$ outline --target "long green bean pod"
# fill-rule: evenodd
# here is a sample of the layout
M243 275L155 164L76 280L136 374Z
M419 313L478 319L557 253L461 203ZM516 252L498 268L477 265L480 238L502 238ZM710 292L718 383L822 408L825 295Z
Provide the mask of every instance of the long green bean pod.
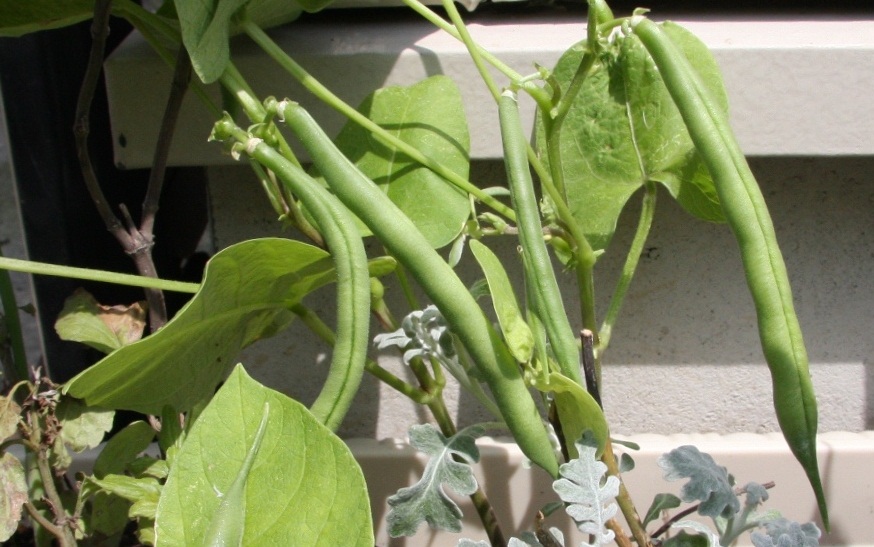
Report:
M468 350L494 397L502 416L520 447L527 457L554 476L558 475L558 464L541 417L515 360L463 283L445 261L431 247L415 226L394 204L379 187L362 174L336 147L313 119L300 105L287 101L268 105L288 126L301 142L337 197L361 219L417 281L443 314L452 329Z
M580 356L575 336L567 317L559 288L543 236L543 230L533 183L527 159L527 143L520 120L516 93L505 89L499 100L499 115L505 164L513 207L516 212L520 243L526 266L526 288L533 294L531 300L545 328L553 351L563 374L582 386L582 381L579 369Z
M818 468L816 450L817 404L808 368L808 359L794 305L786 268L778 245L774 228L760 189L732 133L726 115L722 113L686 58L659 26L645 18L635 17L630 25L652 57L713 179L727 220L738 242L748 285L755 304L762 348L772 376L774 405L780 426L789 446L806 473L815 493L824 525L828 530L828 514Z
M369 342L370 300L370 278L366 253L352 217L337 199L305 172L264 142L236 126L233 121L226 117L215 124L213 137L222 141L232 137L240 144L247 155L276 174L281 181L304 203L318 224L334 260L337 273L337 338L327 379L319 395L310 410L320 421L333 430L339 426L358 390L363 373Z

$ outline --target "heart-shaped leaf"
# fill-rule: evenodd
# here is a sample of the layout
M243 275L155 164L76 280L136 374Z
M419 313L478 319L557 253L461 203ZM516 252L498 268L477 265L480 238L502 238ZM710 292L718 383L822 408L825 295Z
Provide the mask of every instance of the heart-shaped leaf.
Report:
M374 541L366 486L360 468L343 442L314 418L306 408L286 396L262 386L247 375L238 365L193 426L175 460L158 504L156 520L156 545L202 545L211 531L245 545L372 546ZM232 538L223 533L237 530L240 534ZM222 509L221 519L213 518Z
M617 37L603 53L582 86L564 123L560 141L566 200L571 210L595 250L605 249L611 240L619 215L630 197L649 180L661 182L689 213L709 221L724 221L713 184L695 149L682 120L652 60L635 35ZM664 29L691 61L701 78L726 109L727 100L718 67L704 44L679 25L664 23ZM553 71L554 81L567 88L583 56L584 48L575 45L564 54ZM538 147L544 151L546 144L545 130L539 117L537 126Z
M468 197L438 175L393 148L376 141L368 131L357 124L349 121L334 140L338 147L361 171L385 190L389 197L412 221L434 248L440 248L453 241L460 232L469 214ZM408 87L394 86L375 91L359 106L359 111L401 140L417 148L426 155L438 161L463 178L467 178L469 171L469 134L460 93L452 80L444 76L434 76Z

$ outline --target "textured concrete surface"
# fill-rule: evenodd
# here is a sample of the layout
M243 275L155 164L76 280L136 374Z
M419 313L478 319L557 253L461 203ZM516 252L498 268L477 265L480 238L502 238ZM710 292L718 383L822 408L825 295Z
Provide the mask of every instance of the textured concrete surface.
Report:
M735 243L727 226L698 222L677 207L663 191L645 253L614 332L614 340L605 357L604 389L606 410L616 433L765 432L778 430L770 400L770 378L759 347L752 304L746 288ZM871 429L874 422L874 336L874 279L870 273L874 264L874 157L846 158L757 158L751 162L768 201L795 290L795 298L811 358L813 379L820 398L820 431ZM247 350L241 360L257 378L305 402L312 401L321 385L330 353L297 323L276 338L260 342ZM219 167L210 170L215 235L218 248L246 238L284 234L247 168ZM403 437L409 424L424 418L422 411L368 376L341 433L354 436ZM596 282L600 315L604 313L636 221L637 211L632 206L621 219L613 249L599 263ZM464 424L486 418L471 396L449 389L450 406ZM490 162L476 163L472 180L498 182L503 176L501 165ZM329 289L307 301L333 323L333 305ZM407 373L396 360L382 356L380 361L400 375ZM478 273L467 261L462 272L471 282ZM400 289L388 280L388 294L397 297ZM512 247L503 252L512 261Z

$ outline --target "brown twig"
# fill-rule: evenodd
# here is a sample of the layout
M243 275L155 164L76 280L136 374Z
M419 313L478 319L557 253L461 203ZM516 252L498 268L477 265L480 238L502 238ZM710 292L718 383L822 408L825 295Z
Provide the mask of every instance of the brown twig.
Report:
M600 387L597 381L596 365L594 353L594 335L592 331L587 329L583 329L580 334L582 345L581 362L581 366L586 383L587 390L600 407L604 408L600 396Z
M651 537L656 538L666 533L674 523L697 511L700 506L700 503L689 507L686 509L674 515L653 533ZM771 481L760 485L767 489L775 488L775 481ZM735 495L739 496L747 492L744 486L734 490Z
M154 222L164 178L171 139L191 73L190 61L183 47L179 51L169 98L165 110L146 195L143 205L141 224L137 227L124 205L119 206L126 223L122 222L113 211L102 190L92 164L88 147L88 138L90 130L90 110L95 90L100 78L108 32L108 22L111 11L111 0L98 0L95 4L93 21L91 26L92 44L87 68L77 102L74 126L74 133L78 158L85 184L106 227L121 245L125 253L131 256L139 275L158 278L152 255ZM167 322L167 314L163 291L146 288L145 292L149 307L150 328L153 333Z

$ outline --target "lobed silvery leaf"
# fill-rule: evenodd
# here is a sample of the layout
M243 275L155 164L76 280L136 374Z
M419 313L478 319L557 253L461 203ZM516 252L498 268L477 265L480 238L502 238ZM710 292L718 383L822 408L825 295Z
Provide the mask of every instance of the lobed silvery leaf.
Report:
M750 507L755 507L761 504L769 498L769 495L766 488L762 485L754 482L750 482L743 488L746 493L745 502L745 506Z
M469 464L478 462L480 454L474 440L485 432L482 426L470 426L447 439L431 424L413 425L409 432L410 443L418 450L430 456L421 478L416 484L401 489L387 500L391 509L386 519L391 537L410 536L415 534L420 524L425 520L431 528L460 532L462 512L455 502L444 492L444 484L459 495L468 496L477 490L477 483ZM461 461L454 461L457 456Z
M608 467L596 459L596 448L581 442L576 442L579 457L559 467L561 478L553 482L553 488L562 500L569 504L565 510L574 520L580 531L591 536L592 543L581 543L586 547L606 544L612 541L615 534L605 527L606 522L616 514L618 508L613 499L619 494L619 479L613 475L603 479Z
M535 533L528 531L523 532L519 537L512 537L508 543L508 547L553 547L557 545L563 547L565 546L564 537L563 533L557 528L551 527L548 532L541 531L543 533L548 534L552 537L544 538L548 544L543 544Z
M727 470L716 464L710 455L701 452L694 446L686 445L673 450L659 458L658 464L665 472L664 478L670 481L686 478L691 479L681 488L681 497L685 502L700 501L699 514L715 518L720 516L729 517L740 511L740 503L733 491Z
M763 524L766 533L754 532L750 535L754 547L818 547L821 532L815 524L811 522L802 525L784 518L780 518Z
M458 542L456 547L491 547L489 542L484 540L476 541L466 538L461 538Z
M408 364L414 357L433 358L450 367L457 365L457 353L452 335L444 318L436 306L431 305L422 310L413 311L402 320L400 329L391 333L378 334L373 340L379 349L383 349L394 346L404 350L404 362Z

